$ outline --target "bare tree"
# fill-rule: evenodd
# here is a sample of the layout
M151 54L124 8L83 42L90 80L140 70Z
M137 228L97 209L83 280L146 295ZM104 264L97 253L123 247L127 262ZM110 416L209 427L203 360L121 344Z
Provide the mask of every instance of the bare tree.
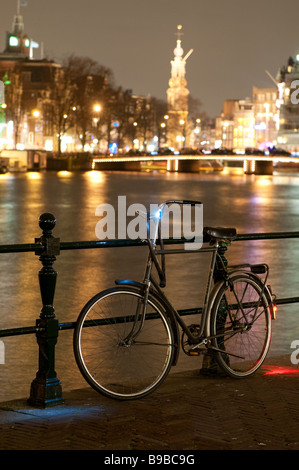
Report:
M50 105L52 109L52 117L54 132L57 136L57 141L58 155L61 155L61 145L62 137L73 124L71 117L72 104L74 98L75 88L71 81L68 71L61 68L57 68L55 74L51 90L50 91L50 98L52 106Z
M109 97L111 94L113 78L112 72L107 68L99 64L95 61L87 57L79 57L72 55L65 60L63 65L64 69L67 73L74 88L73 105L76 110L74 117L79 136L83 150L87 141L88 133L93 132L93 120L95 117L94 105L101 104L101 123L107 121L107 117L110 111L109 104ZM99 125L97 125L97 135L100 135Z
M19 134L22 120L23 116L22 97L23 90L21 72L20 68L15 68L7 77L5 81L6 85L5 89L6 105L6 113L7 119L13 121L14 125L14 146L16 150L19 139Z

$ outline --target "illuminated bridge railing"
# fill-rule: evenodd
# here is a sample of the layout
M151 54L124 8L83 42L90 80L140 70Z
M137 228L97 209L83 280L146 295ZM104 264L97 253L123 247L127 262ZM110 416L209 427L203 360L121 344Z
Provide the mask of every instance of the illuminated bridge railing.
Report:
M276 163L280 162L293 163L299 163L299 157L282 155L268 156L259 155L223 154L206 154L204 155L157 155L131 156L123 155L125 156L97 157L93 158L93 163L110 163L133 162L167 161L186 160L205 161L210 160L233 161L238 161L243 162L244 160L251 161L267 161Z
M277 155L273 156L251 155L239 155L235 154L227 155L217 155L208 154L204 155L163 155L125 156L97 157L93 158L92 165L93 169L107 170L134 171L139 171L146 165L151 166L155 164L158 166L164 161L167 165L167 171L184 172L196 172L204 170L219 171L223 169L222 165L231 162L239 166L243 166L243 170L245 174L250 174L271 175L275 164L290 164L294 165L299 164L299 158L294 156L281 156ZM208 161L210 168L206 167ZM219 161L222 164L219 166Z

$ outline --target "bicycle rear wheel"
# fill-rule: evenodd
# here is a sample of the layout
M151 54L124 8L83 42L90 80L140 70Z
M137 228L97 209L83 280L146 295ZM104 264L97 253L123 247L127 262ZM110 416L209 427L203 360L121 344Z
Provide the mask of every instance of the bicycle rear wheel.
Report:
M89 301L82 310L78 318L74 333L74 353L79 368L86 381L97 391L110 398L125 400L140 398L155 390L163 381L167 375L173 362L175 343L172 329L167 316L161 307L150 297L147 304L145 319L143 324L140 323L140 309L143 299L143 291L130 287L116 287L98 294Z
M223 285L215 299L211 314L211 326L212 346L224 352L214 352L215 358L220 367L225 373L234 378L241 378L253 374L262 364L266 356L270 346L272 331L272 322L270 310L266 297L263 291L261 283L253 278L245 275L235 275L230 279L231 285Z

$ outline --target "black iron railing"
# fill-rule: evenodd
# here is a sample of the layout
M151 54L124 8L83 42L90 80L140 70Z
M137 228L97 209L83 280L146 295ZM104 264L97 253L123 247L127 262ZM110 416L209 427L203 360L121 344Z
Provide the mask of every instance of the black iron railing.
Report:
M0 338L23 335L36 334L39 350L39 366L36 376L31 385L29 402L34 406L44 406L55 405L63 402L61 385L55 371L55 346L57 342L58 332L62 330L69 330L74 328L76 322L59 323L55 316L53 304L54 298L57 274L53 266L54 262L61 251L94 249L136 247L148 245L146 240L118 240L96 241L61 242L59 238L54 237L52 233L56 223L55 216L46 212L39 217L39 225L42 230L42 235L35 239L35 244L0 245L0 253L18 253L31 252L38 256L42 266L39 272L39 279L42 302L41 313L34 326L5 329L0 329ZM273 233L238 234L235 241L243 241L299 238L299 232L277 232ZM276 305L299 303L299 297L292 297L288 298L276 298ZM193 308L179 311L180 315L190 315L200 313L202 308ZM184 239L165 240L163 244L182 244L189 241ZM224 256L226 248L225 246L222 255Z

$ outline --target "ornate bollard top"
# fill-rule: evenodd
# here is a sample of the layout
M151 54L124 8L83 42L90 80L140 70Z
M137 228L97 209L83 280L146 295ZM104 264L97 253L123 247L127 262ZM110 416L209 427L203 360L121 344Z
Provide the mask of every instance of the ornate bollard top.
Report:
M39 227L43 230L44 234L46 232L51 233L51 232L54 228L56 224L56 218L50 213L45 213L39 216Z

